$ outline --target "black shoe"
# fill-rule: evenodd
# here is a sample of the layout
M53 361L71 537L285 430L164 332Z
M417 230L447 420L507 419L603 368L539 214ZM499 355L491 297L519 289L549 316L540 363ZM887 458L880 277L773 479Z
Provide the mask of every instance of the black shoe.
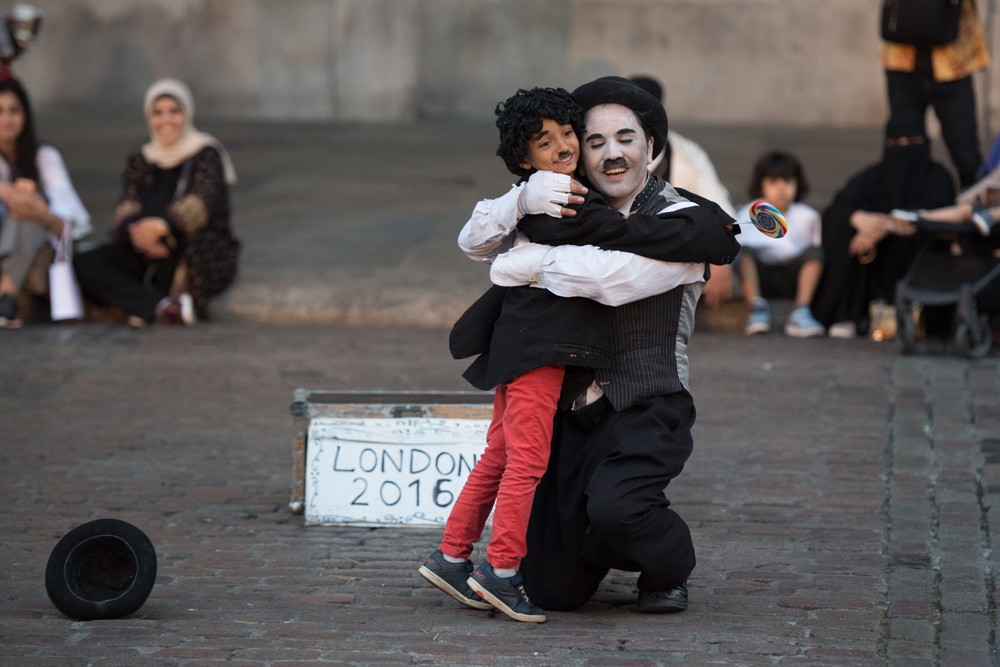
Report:
M483 602L470 588L467 581L474 568L472 563L469 559L461 563L452 563L444 559L441 550L437 550L427 558L425 562L418 570L419 574L432 584L456 600L469 607L481 610L488 610L492 608L490 604Z
M468 579L469 586L479 595L493 606L515 620L526 622L534 622L539 623L547 620L544 611L534 606L524 590L520 573L510 577L500 577L496 575L493 569L489 564L484 562L472 574Z
M674 588L664 591L639 591L636 611L644 613L673 613L686 610L688 606L688 598L687 581Z
M0 328L16 329L21 327L23 323L19 317L17 312L18 306L16 297L11 294L2 294L0 297Z

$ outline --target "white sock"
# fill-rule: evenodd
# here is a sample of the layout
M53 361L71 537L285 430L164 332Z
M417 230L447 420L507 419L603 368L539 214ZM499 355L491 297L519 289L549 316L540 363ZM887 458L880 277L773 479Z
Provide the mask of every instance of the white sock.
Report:
M498 577L505 578L513 577L517 572L517 568L493 568L495 573Z
M447 555L442 552L442 555L445 560L450 563L463 563L466 559L462 558L458 558Z

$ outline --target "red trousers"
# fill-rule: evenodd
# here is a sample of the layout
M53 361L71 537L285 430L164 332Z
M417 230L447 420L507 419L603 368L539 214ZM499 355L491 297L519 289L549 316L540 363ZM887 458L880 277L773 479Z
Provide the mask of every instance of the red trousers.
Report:
M444 554L458 558L468 558L484 529L486 521L495 501L496 507L492 523L492 537L487 549L487 560L495 568L517 568L527 551L526 531L536 487L548 464L555 412L564 374L564 367L545 366L527 372L498 387L495 392L493 417L487 433L487 447L472 470L449 515L440 548Z

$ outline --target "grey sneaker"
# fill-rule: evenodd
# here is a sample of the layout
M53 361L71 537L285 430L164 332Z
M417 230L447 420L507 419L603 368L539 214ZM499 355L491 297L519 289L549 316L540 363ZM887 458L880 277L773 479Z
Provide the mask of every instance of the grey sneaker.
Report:
M823 336L826 332L825 327L815 319L808 306L799 306L794 309L789 316L785 326L785 334L789 336L801 338Z
M771 324L770 310L767 301L761 298L756 298L751 305L747 322L744 332L748 335L770 332Z
M482 563L472 574L468 580L469 586L484 599L514 620L539 623L547 621L544 611L534 606L524 590L520 573L510 577L498 577L489 563Z
M493 609L491 605L481 600L470 588L467 582L474 568L471 561L467 560L462 563L452 563L445 560L441 551L437 550L426 559L422 566L418 569L418 573L433 585L468 607L481 610Z

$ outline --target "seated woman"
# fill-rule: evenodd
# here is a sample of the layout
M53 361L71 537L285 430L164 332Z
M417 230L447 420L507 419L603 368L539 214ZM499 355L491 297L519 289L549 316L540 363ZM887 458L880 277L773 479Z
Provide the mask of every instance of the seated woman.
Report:
M867 330L868 306L873 300L894 301L896 285L908 269L916 253L918 242L911 230L897 226L889 213L895 209L926 209L950 204L955 198L954 181L946 168L931 159L929 144L920 122L896 118L886 125L886 141L882 160L852 176L822 215L822 239L826 260L820 282L813 299L813 313L818 320L829 328L828 335L837 338L852 337Z
M44 270L51 261L52 252L46 253L60 238L66 225L72 225L70 233L77 238L91 230L90 218L71 182L60 153L54 146L39 143L35 134L33 115L26 91L16 79L0 80L0 328L17 328L23 324L18 311L18 294L25 291L42 295L47 292L47 275ZM31 271L33 265L42 271Z
M240 243L231 233L228 185L235 183L235 174L227 152L215 138L193 128L194 106L190 90L181 82L165 78L151 85L145 96L144 108L152 139L138 153L129 156L123 176L124 190L116 209L112 243L75 256L74 265L84 296L97 303L122 308L131 326L140 327L153 321L190 324L208 317L208 301L228 288L235 279Z

